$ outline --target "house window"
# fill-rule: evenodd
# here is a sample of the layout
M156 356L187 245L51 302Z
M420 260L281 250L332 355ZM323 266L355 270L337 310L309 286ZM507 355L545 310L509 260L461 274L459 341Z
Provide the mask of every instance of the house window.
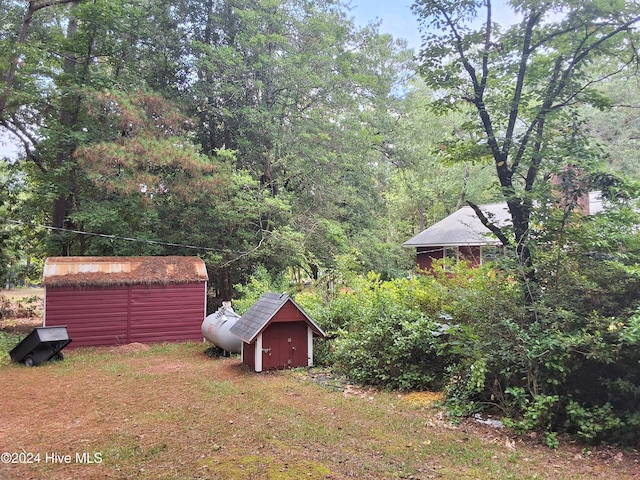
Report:
M449 271L458 261L459 253L458 247L455 246L451 247L444 247L444 267L445 271Z
M481 246L481 264L493 261L500 257L504 254L502 247L498 246Z

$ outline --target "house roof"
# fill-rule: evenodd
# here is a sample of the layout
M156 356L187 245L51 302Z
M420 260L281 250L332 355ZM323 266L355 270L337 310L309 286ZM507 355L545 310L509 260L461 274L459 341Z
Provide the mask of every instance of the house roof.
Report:
M168 256L128 257L88 257L48 257L45 262L43 277L43 285L48 286L71 286L75 287L92 286L121 286L139 284L171 284L201 282L209 279L203 259L196 257Z
M465 206L403 243L403 247L412 247L472 246L493 245L500 245L500 241L485 227L471 207ZM496 204L480 205L479 207L488 219L498 226L502 227L511 223L511 218L506 203L494 203ZM602 211L602 200L600 192L589 192L589 213L594 214Z
M323 337L327 335L322 330L294 301L288 294L267 292L261 296L258 300L228 331L237 336L247 343L253 342L257 336L261 333L277 313L287 302L291 302L304 316L308 324L317 334Z
M403 243L404 247L445 246L453 246L464 245L469 246L492 245L499 245L500 241L484 226L471 207L465 206ZM484 205L479 206L487 218L500 227L510 223L510 216L505 202L496 204Z

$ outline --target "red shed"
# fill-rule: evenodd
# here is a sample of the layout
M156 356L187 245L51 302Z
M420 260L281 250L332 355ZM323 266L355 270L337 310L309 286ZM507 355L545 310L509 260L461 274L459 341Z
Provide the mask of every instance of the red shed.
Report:
M229 329L231 333L242 339L242 359L245 364L250 365L257 373L267 369L288 368L313 365L313 336L325 338L325 334L322 330L293 300L287 293L280 294L267 292Z
M145 343L202 340L201 326L205 317L207 281L208 277L204 263L199 257L50 257L45 262L43 281L45 292L44 326L66 326L74 347L83 346L116 345L137 342Z

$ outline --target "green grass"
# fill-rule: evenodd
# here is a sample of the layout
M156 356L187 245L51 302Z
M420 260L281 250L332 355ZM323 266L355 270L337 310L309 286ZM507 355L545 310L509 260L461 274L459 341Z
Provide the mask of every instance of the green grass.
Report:
M22 335L0 331L0 364L10 361L9 352L25 337Z
M435 406L417 406L408 396L395 392L360 390L338 391L339 385L319 382L304 369L257 374L239 364L239 359L208 358L204 353L206 346L200 343L149 346L139 350L113 349L70 349L64 361L28 369L19 365L0 364L0 381L3 387L3 407L0 412L3 433L0 448L45 452L100 452L104 460L101 465L31 465L5 471L0 464L0 479L44 478L59 480L70 478L97 479L111 478L174 479L366 479L556 479L637 478L640 472L631 452L623 457L630 460L623 464L613 461L595 463L596 455L575 460L581 449L565 445L557 450L520 442L509 431L480 428L469 422L453 427Z

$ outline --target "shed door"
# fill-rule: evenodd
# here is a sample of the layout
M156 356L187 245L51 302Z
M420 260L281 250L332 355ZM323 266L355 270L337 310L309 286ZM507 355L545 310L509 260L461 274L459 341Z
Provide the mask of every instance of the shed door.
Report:
M305 322L284 322L282 323L272 323L263 333L262 347L263 349L263 369L284 368L292 367L307 366L308 362L307 355L307 326Z

